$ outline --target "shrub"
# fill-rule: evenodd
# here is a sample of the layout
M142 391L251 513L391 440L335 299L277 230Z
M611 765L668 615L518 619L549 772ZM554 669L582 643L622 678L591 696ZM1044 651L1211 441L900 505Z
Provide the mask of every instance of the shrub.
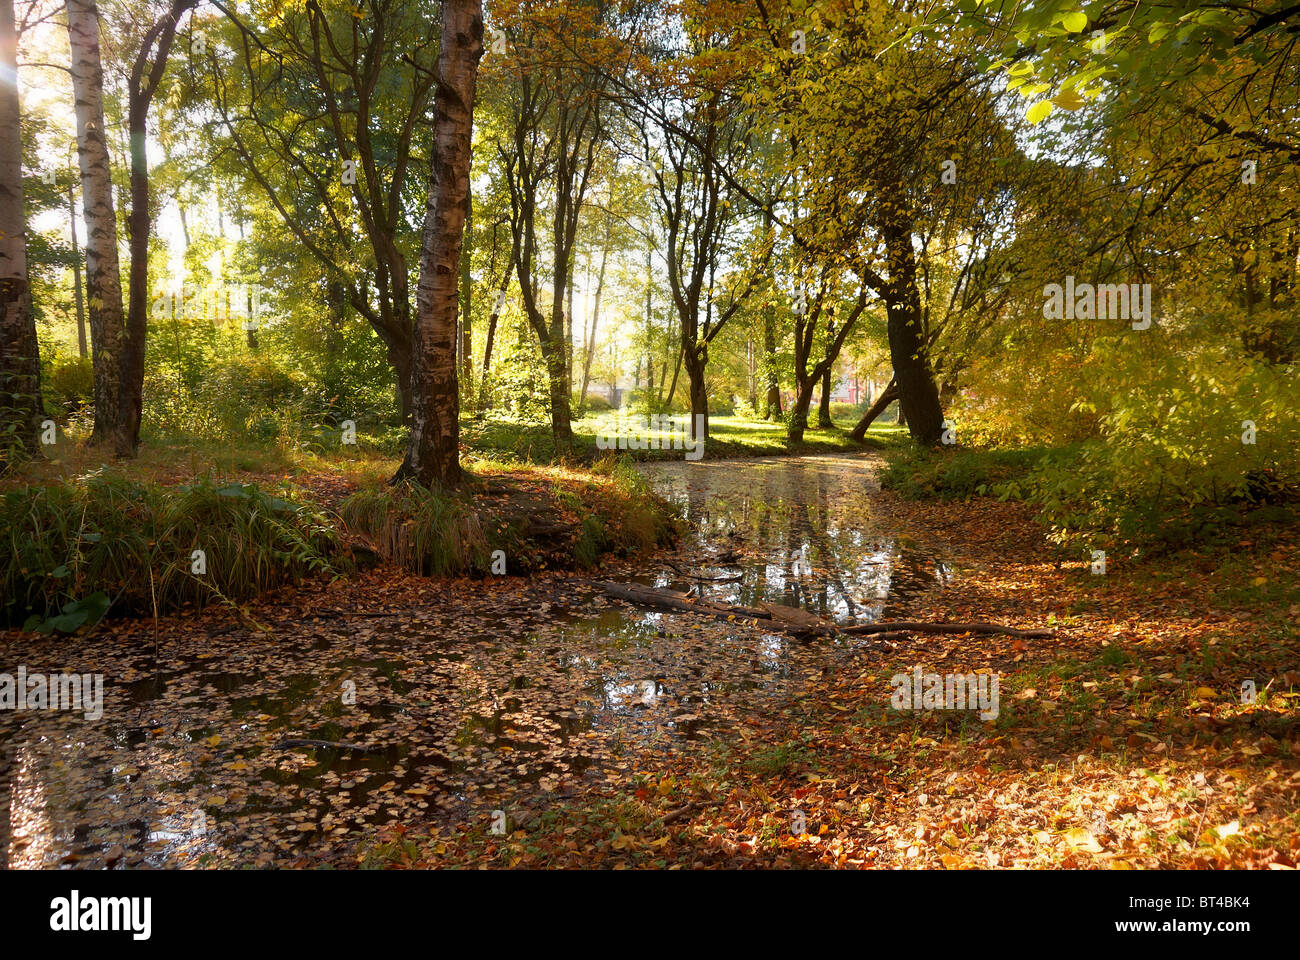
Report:
M1049 453L1045 448L998 450L949 449L929 450L909 445L891 456L880 478L881 486L894 490L910 499L966 500L989 493L997 484L1025 475Z
M93 374L92 363L89 358L73 357L62 357L54 360L44 381L51 402L67 414L90 406L93 401Z

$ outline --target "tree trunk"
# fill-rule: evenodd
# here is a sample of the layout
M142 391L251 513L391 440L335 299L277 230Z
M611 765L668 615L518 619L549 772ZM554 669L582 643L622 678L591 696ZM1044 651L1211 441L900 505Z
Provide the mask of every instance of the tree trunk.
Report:
M133 450L132 438L121 431L127 421L122 384L122 358L129 345L125 326L110 167L103 116L103 75L99 45L99 14L94 0L67 0L67 15L84 218L87 232L86 248L89 313L94 369L94 400L95 416L91 443L111 445L117 455L130 455Z
M882 230L890 256L891 278L889 294L886 299L888 336L892 363L899 396L901 424L905 419L913 440L924 446L934 446L942 436L942 414L937 387L929 363L922 324L919 294L916 283L916 266L910 225L890 222Z
M388 357L396 375L396 392L399 408L400 423L408 426L414 413L414 404L412 375L413 367L413 352L398 342L388 348Z
M77 324L79 356L83 359L89 357L80 253L75 220L75 200L71 181L68 187L68 207L71 236L75 312Z
M568 353L559 335L554 335L541 343L542 352L547 368L553 436L557 444L568 445L572 440L570 386L568 374ZM558 326L563 327L562 318Z
M707 388L705 380L706 357L701 356L699 352L687 349L682 351L688 376L690 408L691 417L690 432L691 437L697 440L707 440L709 433ZM697 422L697 418L702 416L703 420Z
M471 267L473 208L472 186L466 200L466 216L463 242L460 260L460 347L462 374L467 397L472 396L473 362L472 351L472 280Z
M674 398L678 382L684 355L684 350L679 349L677 355L676 361L670 387L666 398L662 404L664 409L670 408ZM661 376L661 385L663 380Z
M20 132L20 108L16 78L17 34L12 0L0 0L0 111L0 448L5 454L0 467L8 466L11 447L17 440L27 453L35 450L43 411L40 383L39 349L30 293L25 249L26 231L22 182L22 152Z
M898 396L896 381L892 379L888 385L877 397L851 432L850 435L853 440L860 442L864 440L866 431L870 426L888 407Z
M818 416L818 427L825 429L833 427L833 422L831 416L832 369L828 366L822 377L821 393Z
M434 101L433 152L422 243L415 332L417 350L412 369L413 414L406 456L394 479L412 478L426 487L457 484L460 480L456 338L458 306L458 276L469 189L473 111L478 64L483 52L482 0L443 0L437 88Z
M148 314L148 248L152 222L147 154L147 116L153 97L162 78L179 19L198 0L172 0L171 9L156 21L145 35L129 75L127 121L129 138L131 207L127 222L129 249L129 282L125 337L119 363L121 372L119 421L115 426L115 444L118 456L134 456L139 440L143 400L143 386ZM256 349L256 334L251 324L248 331L250 347Z
M776 365L775 307L767 306L764 310L764 365L766 381L765 407L761 419L777 421L783 416L782 403Z
M792 443L798 443L802 441L807 424L807 416L811 402L812 392L816 382L815 378L807 378L799 385L794 402L787 418L787 440Z

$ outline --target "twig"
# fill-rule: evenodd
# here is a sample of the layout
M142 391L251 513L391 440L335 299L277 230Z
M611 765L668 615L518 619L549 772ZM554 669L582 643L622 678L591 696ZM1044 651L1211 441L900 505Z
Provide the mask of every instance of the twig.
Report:
M1024 638L1051 638L1055 636L1054 631L1047 629L1022 629L984 622L964 623L943 622L937 623L929 623L914 621L890 621L855 625L841 628L842 632L860 634L873 634L900 631L938 633L965 633L998 634Z

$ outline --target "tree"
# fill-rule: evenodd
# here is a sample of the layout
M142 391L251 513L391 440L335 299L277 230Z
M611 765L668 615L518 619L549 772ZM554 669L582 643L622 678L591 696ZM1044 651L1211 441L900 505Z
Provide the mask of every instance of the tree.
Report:
M571 286L576 235L591 176L605 135L605 102L600 73L565 49L579 37L599 47L601 9L595 4L572 7L545 1L530 9L505 10L503 36L510 36L511 48L499 79L512 87L508 141L496 144L510 194L516 270L526 317L536 336L547 371L553 437L560 444L571 443L571 360L570 319L564 305ZM550 199L549 264L541 263L538 227ZM547 274L549 278L549 304L545 302Z
M454 485L460 481L456 331L458 311L459 265L468 206L473 114L478 64L483 52L482 0L443 0L437 89L434 98L433 148L417 289L416 343L412 382L413 407L410 434L405 459L394 479L414 479L425 486Z
M126 409L130 403L123 380L123 363L131 346L123 312L116 216L113 203L110 161L105 134L103 103L103 76L99 40L100 19L95 0L67 0L67 24L71 53L71 67L86 237L86 279L93 354L95 419L91 443L110 446L117 457L133 456L136 438L127 430L132 420Z
M171 0L170 8L150 25L140 45L129 74L127 124L129 141L131 206L127 222L129 245L129 282L125 336L119 361L121 398L118 415L123 421L113 426L120 455L134 454L139 441L143 402L143 388L149 303L148 292L148 256L152 222L147 144L147 122L150 106L164 74L180 17L195 6L198 0Z
M311 0L303 10L289 10L264 26L246 23L231 10L227 13L237 60L208 45L213 109L247 179L263 193L303 251L345 289L348 303L369 322L384 345L395 375L403 420L409 419L412 397L414 335L410 291L412 254L421 242L418 228L426 201L411 168L425 142L425 118L438 74L429 57L435 37L425 9L417 0L376 0L360 14L354 3ZM356 237L364 237L365 249L358 249Z
M813 391L820 384L822 388L822 406L829 420L829 382L833 367L843 345L867 306L869 290L865 285L860 285L859 293L837 325L834 321L835 310L845 307L836 291L841 279L832 275L830 269L824 269L810 298L807 288L801 288L799 305L794 322L794 369L796 384L795 398L787 420L787 437L792 442L801 442L805 430ZM821 342L822 355L810 368L819 329L822 333Z
M641 114L644 161L652 172L655 199L666 236L665 249L669 288L680 326L681 360L687 372L693 437L708 438L708 392L705 376L711 345L744 304L768 260L770 246L765 235L761 243L762 252L743 269L730 271L730 283L724 278L725 292L717 291L717 274L727 255L736 253L734 231L743 211L741 197L719 170L735 171L748 149L747 124L736 118L736 110L720 90L686 85L686 94L647 95Z
M17 85L17 33L12 0L0 0L0 416L0 446L9 451L16 445L26 448L34 446L43 412L41 396L39 350L29 288L26 252L26 222L23 197L19 99Z

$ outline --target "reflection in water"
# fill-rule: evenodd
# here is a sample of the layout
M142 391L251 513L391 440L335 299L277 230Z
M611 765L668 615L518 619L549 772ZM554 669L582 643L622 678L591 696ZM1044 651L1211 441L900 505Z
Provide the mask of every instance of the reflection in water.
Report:
M875 529L870 493L876 488L868 461L833 457L797 461L767 459L738 469L730 462L668 463L648 468L659 492L683 505L694 546L704 555L706 565L699 574L717 579L740 573L738 583L689 581L667 574L654 579L653 585L683 589L698 582L701 597L727 603L754 606L764 601L796 606L841 623L881 619L888 602L946 586L952 574L948 563L909 540Z
M0 717L0 740L8 739L16 754L0 787L11 794L10 832L0 858L15 866L142 864L248 863L252 853L271 850L280 863L304 853L318 854L386 822L470 818L513 803L537 805L614 766L653 770L655 753L691 749L694 743L725 735L742 718L767 712L855 637L807 643L752 626L615 605L579 577L552 583L458 584L459 602L445 601L406 619L303 621L276 637L173 638L162 662L154 662L151 644L101 636L82 655L107 668L105 716L92 724L58 713ZM940 553L892 533L874 516L872 463L862 458L653 464L644 468L655 488L680 504L690 528L677 551L606 575L697 592L710 599L750 606L766 601L795 605L840 622L880 619L897 599L943 589L953 574ZM344 704L337 694L344 679L355 683L355 704ZM23 653L32 670L40 657L35 649Z

